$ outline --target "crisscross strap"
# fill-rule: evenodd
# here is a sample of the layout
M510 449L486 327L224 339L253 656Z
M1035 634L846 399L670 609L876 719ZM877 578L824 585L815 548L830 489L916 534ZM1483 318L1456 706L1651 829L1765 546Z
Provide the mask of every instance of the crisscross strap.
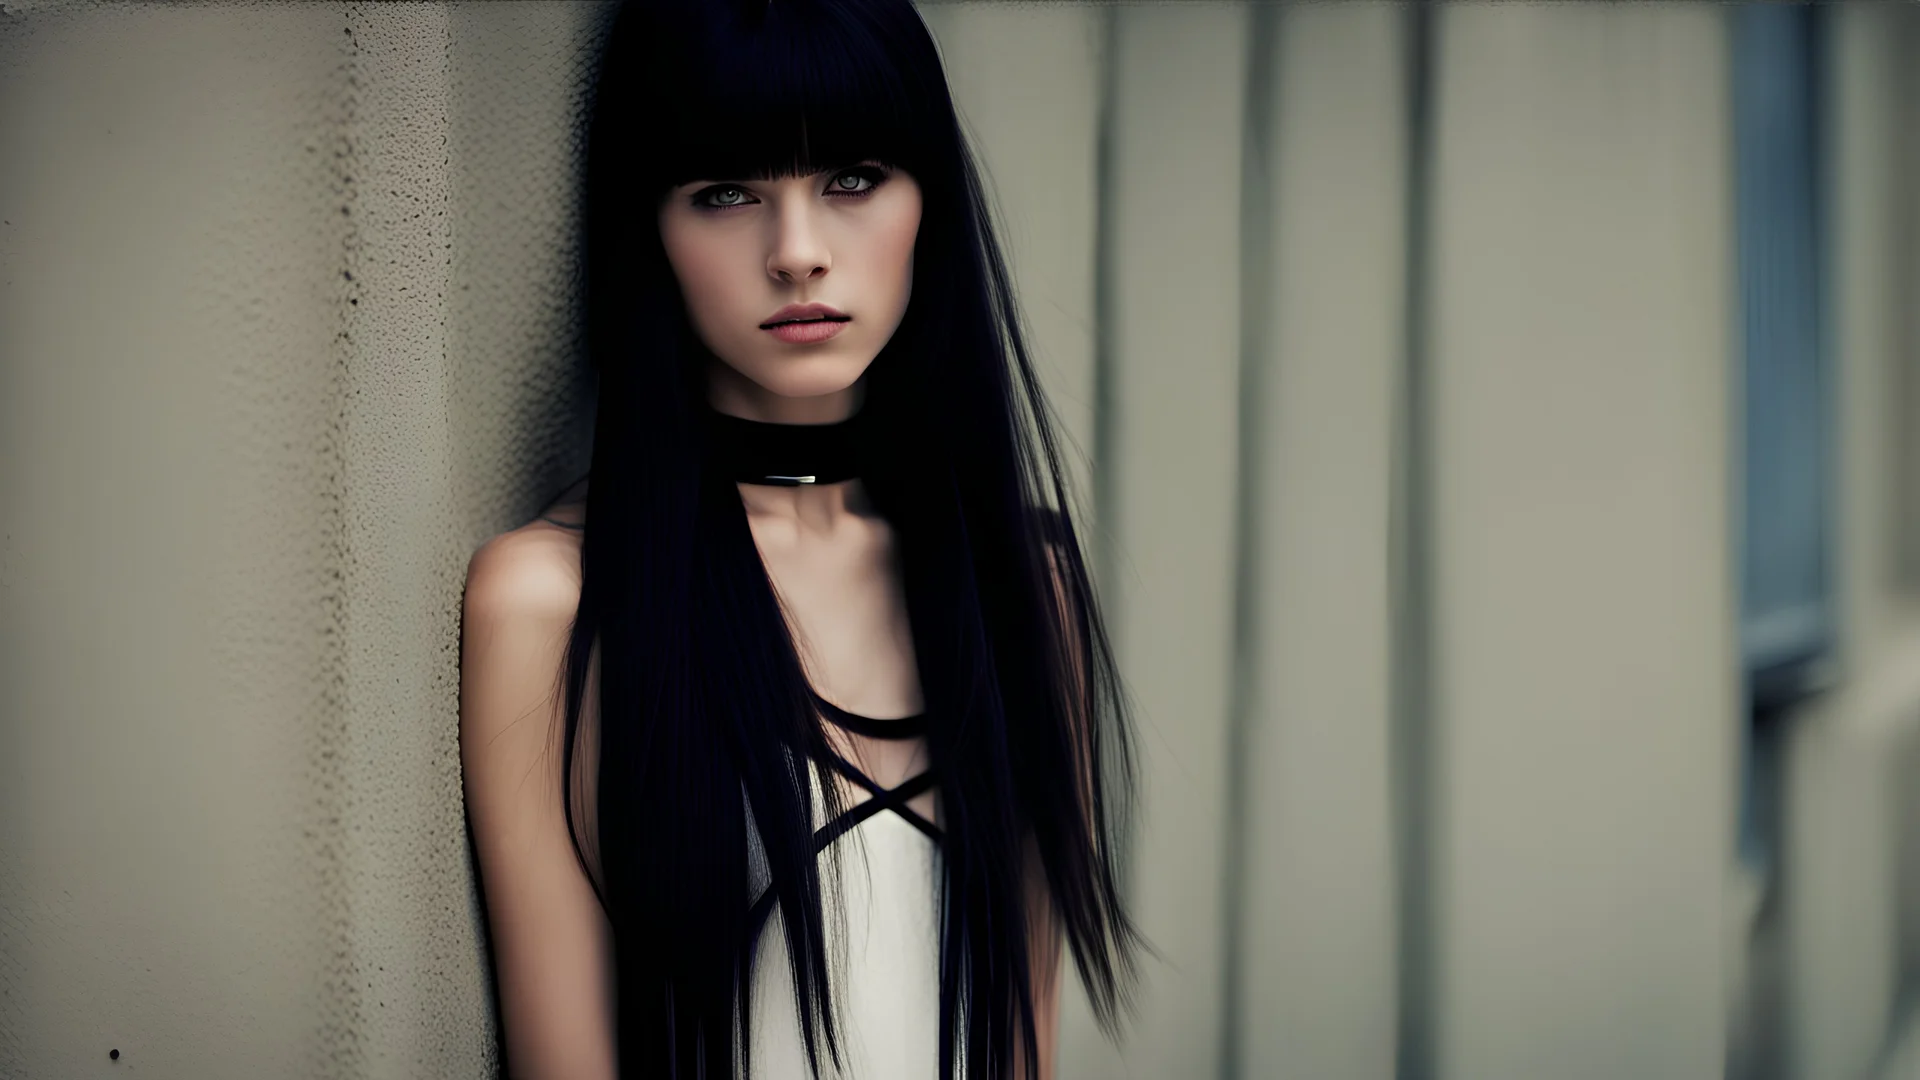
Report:
M870 798L848 809L835 819L814 833L816 853L851 829L881 812L891 810L938 843L942 838L941 829L907 805L908 801L934 786L935 778L931 770L925 771L891 789L883 789L850 765L836 757L834 763L839 770L871 793Z
M855 827L883 812L891 811L904 819L936 843L942 842L944 833L939 827L908 805L908 801L933 787L938 781L932 769L926 770L892 788L883 788L840 755L829 752L825 757L836 771L870 793L870 798L846 810L813 833L815 855ZM772 910L777 891L770 882L750 909L750 936L756 940Z

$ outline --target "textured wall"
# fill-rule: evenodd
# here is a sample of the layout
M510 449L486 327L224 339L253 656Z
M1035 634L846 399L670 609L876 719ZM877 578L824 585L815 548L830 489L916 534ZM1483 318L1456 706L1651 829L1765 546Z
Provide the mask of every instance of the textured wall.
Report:
M481 538L523 517L583 466L575 358L573 159L599 9L592 5L289 5L188 7L71 5L0 17L0 327L0 489L10 506L0 572L5 751L0 753L0 1075L66 1077L116 1065L160 1076L475 1076L492 1056L485 975L461 809L455 735L458 597L467 555Z
M335 154L347 64L341 10L79 9L0 19L0 231L0 322L5 338L0 394L0 488L6 504L6 584L0 619L6 747L0 753L0 911L0 1075L91 1076L117 1047L125 1064L159 1076L317 1076L356 1031L343 892L349 857L342 829L343 635L341 248L348 233Z
M1147 815L1129 877L1154 958L1138 1027L1121 1050L1103 1044L1077 998L1064 1018L1063 1076L1386 1077L1403 1008L1415 1010L1413 1066L1473 1080L1572 1075L1694 1078L1714 1071L1721 871L1730 855L1729 628L1717 496L1725 475L1723 162L1722 18L1712 9L1443 9L1431 22L1437 112L1415 122L1415 21L1394 5L927 5L995 193L1044 375L1076 443L1121 658L1141 711ZM606 7L589 3L74 5L0 13L0 785L0 1077L68 1077L119 1067L160 1077L475 1077L493 1064L488 980L459 798L456 621L465 559L481 538L520 521L584 468L575 201L582 101ZM1595 656L1643 678L1565 705ZM1408 683L1408 645L1425 641L1434 680ZM1437 752L1394 762L1412 730Z

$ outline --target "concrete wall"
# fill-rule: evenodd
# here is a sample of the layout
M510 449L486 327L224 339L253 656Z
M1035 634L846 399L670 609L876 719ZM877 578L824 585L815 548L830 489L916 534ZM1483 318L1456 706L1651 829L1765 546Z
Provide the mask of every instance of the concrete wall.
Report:
M485 970L461 807L456 736L457 612L466 556L481 538L526 515L581 465L571 364L574 152L598 9L572 5L74 5L0 14L0 497L7 504L0 590L0 1076L71 1077L117 1067L159 1076L480 1076L493 1056Z

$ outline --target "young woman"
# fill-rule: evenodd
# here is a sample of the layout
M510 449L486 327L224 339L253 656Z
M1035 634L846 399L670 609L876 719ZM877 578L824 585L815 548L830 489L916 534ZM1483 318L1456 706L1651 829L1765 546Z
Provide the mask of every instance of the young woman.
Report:
M1063 940L1110 1032L1122 1014L1137 942L1120 902L1115 862L1133 780L1121 696L1064 493L1055 439L935 47L908 0L655 0L628 3L610 31L591 119L586 188L588 343L599 381L590 477L534 522L487 542L470 564L464 611L461 715L464 780L484 890L509 1072L519 1080L630 1077L1044 1077L1050 1074Z

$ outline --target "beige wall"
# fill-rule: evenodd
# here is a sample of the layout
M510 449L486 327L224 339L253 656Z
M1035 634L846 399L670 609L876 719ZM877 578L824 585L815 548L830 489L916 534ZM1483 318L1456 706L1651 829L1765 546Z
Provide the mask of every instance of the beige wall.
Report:
M988 172L1047 384L1074 440L1122 662L1139 707L1148 790L1129 883L1155 959L1128 1044L1107 1047L1077 997L1064 1020L1062 1076L1389 1077L1509 1079L1717 1076L1723 1051L1735 729L1729 532L1731 304L1726 9L1707 6L1442 6L1431 14L1427 126L1416 129L1413 15L1398 5L944 5L923 7ZM572 196L599 4L187 6L74 5L0 18L0 645L0 1076L88 1076L113 1048L152 1076L473 1077L491 1064L491 1023L454 754L457 597L467 554L581 469ZM1856 75L1855 101L1892 113L1891 90Z
M327 169L338 99L327 93L341 20L280 10L218 13L143 9L0 18L0 500L7 506L0 622L0 1006L0 1075L77 1077L107 1067L111 1048L151 1075L316 1076L357 1027L334 952L344 944L342 843L328 781L338 782L338 485L324 456L338 408L336 255L343 232Z
M1241 1077L1386 1077L1394 1074L1398 979L1391 769L1393 596L1389 574L1406 325L1408 26L1401 10L1390 6L1303 5L1267 10L1273 24L1257 55L1269 67L1263 101L1253 103L1262 169L1251 170L1250 235L1266 254L1252 265L1247 378L1242 391L1242 450L1248 471L1244 568L1242 802L1228 811L1242 822L1235 1043L1226 1050Z
M1429 374L1432 607L1430 701L1435 747L1434 1009L1439 1075L1450 1077L1698 1077L1718 1075L1722 1054L1721 893L1732 851L1736 691L1730 533L1731 149L1725 7L1444 8L1438 28Z
M459 794L455 732L458 597L467 554L481 538L528 513L580 465L571 377L572 154L596 8L577 5L287 5L173 7L73 4L0 19L0 497L7 501L0 628L0 1075L69 1077L117 1065L157 1076L480 1076L492 1055L484 973Z

